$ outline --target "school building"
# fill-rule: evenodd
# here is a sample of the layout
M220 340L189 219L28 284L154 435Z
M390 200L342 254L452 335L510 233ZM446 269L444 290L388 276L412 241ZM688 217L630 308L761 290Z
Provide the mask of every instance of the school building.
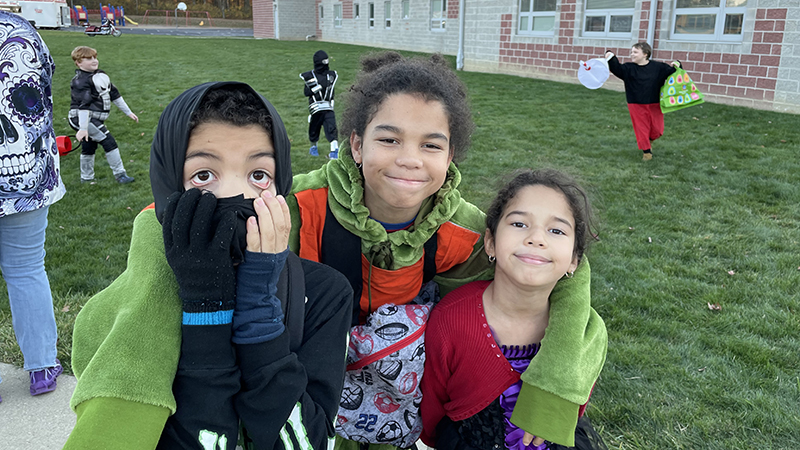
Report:
M664 61L680 60L708 101L780 111L800 113L800 0L460 0L335 0L253 0L255 38L306 39L312 36L319 40L463 56L459 60L467 71L504 73L577 83L578 61L602 56L607 49L616 52L625 63L631 44L647 40L653 47L653 59ZM622 84L612 76L605 86L620 89Z

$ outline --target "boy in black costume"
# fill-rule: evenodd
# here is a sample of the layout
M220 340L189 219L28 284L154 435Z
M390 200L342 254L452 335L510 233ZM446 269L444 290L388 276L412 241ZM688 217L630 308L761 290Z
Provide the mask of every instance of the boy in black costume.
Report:
M317 143L319 139L320 128L324 126L326 138L330 143L329 159L338 159L338 146L336 120L334 110L334 89L338 76L337 72L329 69L329 59L326 52L319 50L313 56L314 70L299 74L305 84L304 93L309 99L309 138L311 145L309 153L313 156L318 156Z
M81 45L72 51L71 55L77 67L76 73L71 82L71 102L68 117L70 126L77 131L76 138L81 144L81 156L80 161L81 183L94 181L94 159L98 143L103 146L109 164L117 182L124 184L133 182L134 178L126 174L117 143L104 123L110 114L111 103L115 104L121 111L137 123L139 118L130 109L115 86L111 83L107 74L98 68L97 53L95 49Z

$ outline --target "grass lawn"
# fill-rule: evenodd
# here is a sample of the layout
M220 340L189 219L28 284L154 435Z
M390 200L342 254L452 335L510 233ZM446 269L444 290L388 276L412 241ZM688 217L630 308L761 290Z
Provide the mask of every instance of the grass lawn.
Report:
M609 327L609 350L606 364L587 412L612 449L800 449L800 269L800 137L798 116L707 103L666 116L666 135L654 144L654 161L644 163L637 149L622 92L590 91L581 86L501 75L460 73L470 92L477 127L469 157L461 164L463 197L485 209L504 174L519 167L556 167L579 177L590 191L597 211L600 241L591 248L594 305ZM61 159L62 175L69 193L50 209L46 263L53 291L60 338L58 355L69 371L72 323L82 305L124 270L133 217L152 201L148 175L149 146L159 115L168 102L185 89L205 81L234 79L250 83L277 106L294 143L294 172L301 173L322 165L325 159L308 157L306 106L298 73L310 69L313 52L323 47L332 57L331 67L340 73L337 108L341 113L360 58L369 48L326 43L239 39L199 39L155 36L87 37L79 33L41 32L57 63L54 93L56 134L73 134L66 122L73 65L68 53L77 45L96 46L100 62L140 120L137 125L115 109L107 124L119 143L128 173L138 179L131 185L117 185L100 151L94 185L80 185L77 151ZM0 285L0 361L22 365L21 353L15 344L5 288Z

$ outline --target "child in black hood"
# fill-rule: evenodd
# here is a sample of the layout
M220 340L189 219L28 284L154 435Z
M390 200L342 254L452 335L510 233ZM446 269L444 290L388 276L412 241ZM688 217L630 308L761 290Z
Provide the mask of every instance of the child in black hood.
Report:
M300 78L305 82L304 95L309 99L309 126L308 133L311 144L309 152L311 156L319 156L317 144L319 139L320 129L324 126L325 135L330 144L329 159L338 159L338 133L334 109L334 90L338 76L337 72L329 69L329 57L325 51L319 50L313 56L314 70L300 74Z
M236 448L241 421L244 446L264 449L299 448L310 443L313 448L324 448L332 437L342 383L352 291L344 277L326 266L297 258L288 252L289 212L283 197L291 190L290 144L284 126L273 106L245 83L206 83L184 92L169 104L160 118L151 150L151 178L155 208L146 208L135 220L128 267L118 279L88 302L76 320L73 344L73 367L79 380L71 404L79 417L65 448Z

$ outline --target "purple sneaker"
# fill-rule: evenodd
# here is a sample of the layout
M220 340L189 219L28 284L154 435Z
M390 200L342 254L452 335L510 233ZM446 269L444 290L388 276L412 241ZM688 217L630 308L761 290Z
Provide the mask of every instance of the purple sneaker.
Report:
M62 373L63 369L58 359L56 359L56 366L36 371L30 372L30 394L34 396L55 390L57 386L57 382L56 378Z

